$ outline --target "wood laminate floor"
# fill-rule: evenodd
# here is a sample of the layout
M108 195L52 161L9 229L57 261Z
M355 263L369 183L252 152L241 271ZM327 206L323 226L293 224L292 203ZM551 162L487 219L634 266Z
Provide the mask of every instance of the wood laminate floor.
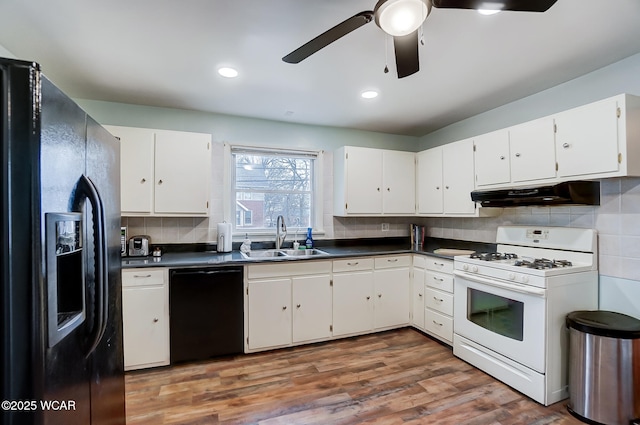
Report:
M269 352L126 373L126 394L127 424L272 424L462 424L469 425L494 424L582 424L565 410L566 400L548 407L543 406L453 356L451 349L410 328Z

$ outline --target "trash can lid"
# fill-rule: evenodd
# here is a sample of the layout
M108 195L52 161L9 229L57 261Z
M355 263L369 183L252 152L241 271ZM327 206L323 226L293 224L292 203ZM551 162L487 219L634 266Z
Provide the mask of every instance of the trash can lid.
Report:
M636 339L640 338L640 320L624 314L608 311L596 310L594 311L576 311L569 313L566 317L566 326L585 333L614 338L627 339Z

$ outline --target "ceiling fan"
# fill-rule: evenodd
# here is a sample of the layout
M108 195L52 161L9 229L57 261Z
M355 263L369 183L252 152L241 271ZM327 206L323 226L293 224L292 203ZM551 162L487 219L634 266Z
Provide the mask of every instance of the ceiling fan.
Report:
M376 4L373 11L363 11L349 18L311 40L282 58L284 62L296 64L337 40L373 20L385 32L393 37L397 72L399 78L407 77L419 71L418 45L418 29L429 14L432 6L438 8L473 9L498 10L533 12L545 12L558 0L387 0L379 0Z

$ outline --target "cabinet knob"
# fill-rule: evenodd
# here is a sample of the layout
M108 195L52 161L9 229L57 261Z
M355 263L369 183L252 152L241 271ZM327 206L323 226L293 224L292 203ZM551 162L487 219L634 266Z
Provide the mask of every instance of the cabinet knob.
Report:
M163 180L161 178L158 182L159 185L163 184Z
M516 153L515 155L516 157L520 157L522 155L520 153Z
M287 306L283 306L282 309L282 310L286 310L287 308Z
M449 189L449 186L445 186L445 189Z
M382 296L382 294L378 294L378 298L381 298Z
M436 186L436 190L439 190L441 188L438 186Z
M140 182L141 184L142 182L142 184L146 182L146 179L144 178L142 178Z
M299 308L301 307L301 304L297 304L296 307Z
M371 300L369 299L372 297L368 296L366 298L367 300Z
M153 321L155 323L156 323L160 320L158 318L154 318Z
M562 144L562 147L566 149L570 147L570 144L565 142L565 143Z
M380 190L379 186L377 189L378 193Z
M421 297L424 295L421 293L418 294L420 298Z
M500 156L500 160L504 160L505 158L505 156Z
M387 191L390 192L390 188L388 186Z

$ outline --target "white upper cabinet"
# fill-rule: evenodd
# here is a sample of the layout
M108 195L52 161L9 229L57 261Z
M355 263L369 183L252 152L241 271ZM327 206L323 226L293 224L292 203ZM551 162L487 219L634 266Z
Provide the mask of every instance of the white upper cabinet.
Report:
M556 175L554 120L550 117L546 117L509 128L511 182L516 183L555 179Z
M196 216L204 216L208 215L209 199L209 182L211 178L211 134L206 134L113 126L104 127L121 140L121 211L123 215Z
M509 135L508 130L504 129L474 137L475 151L475 159L476 187L480 187L510 182L510 172Z
M620 95L569 110L556 115L556 152L558 164L558 176L566 180L572 178L592 178L640 175L640 98L628 95Z
M417 182L418 213L422 215L473 215L477 212L475 206L471 199L470 194L474 189L474 163L473 140L467 139L417 153L417 164L416 168Z
M334 154L334 214L339 216L354 215L411 215L415 213L415 153L398 151L346 146L336 150Z
M479 189L502 186L514 186L552 181L556 178L555 142L554 133L554 121L552 117L547 117L482 135L474 138L476 179L475 186Z

